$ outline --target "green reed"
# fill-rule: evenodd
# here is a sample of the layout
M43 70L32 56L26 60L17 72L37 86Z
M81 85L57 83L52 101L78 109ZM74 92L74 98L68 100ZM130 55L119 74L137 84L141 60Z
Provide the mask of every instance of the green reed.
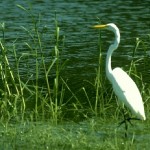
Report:
M38 23L34 17L30 12L28 12L32 17L33 22L34 26L34 35L36 36L33 36L31 32L26 29L25 29L29 34L33 40L34 41L34 45L36 45L35 53L36 61L36 76L35 95L35 115L36 119L39 115L38 104L42 99L42 112L43 116L46 115L47 115L45 111L46 110L50 113L49 115L56 124L58 119L58 118L60 115L60 108L63 102L63 94L64 90L62 85L60 83L60 72L61 68L60 57L59 52L60 54L59 47L59 28L56 16L55 14L55 42L54 49L51 51L54 51L54 55L48 67L48 64L47 66L46 58L44 55L44 50L43 45L41 32L40 34L38 27ZM43 95L41 100L41 97L39 83L39 74L40 66L41 65L44 72L44 78L46 85L46 89L45 93L47 93L44 98ZM55 76L53 80L53 84L49 79L52 70L55 70ZM31 44L26 43L29 48L33 50L34 49ZM39 59L39 51L40 53L41 64L40 65ZM61 91L59 91L59 87L62 86ZM18 6L21 8L22 8L22 6ZM23 9L27 11L24 7ZM47 106L49 110L46 109Z
M135 47L133 49L132 55L132 59L130 63L128 73L133 79L137 85L139 89L143 99L145 110L146 116L148 116L147 113L149 112L147 108L148 102L150 100L149 93L149 83L146 83L143 78L144 78L141 71L145 72L145 71L147 72L146 68L150 68L149 61L149 57L147 52L148 52L150 44L149 46L148 41L148 39L144 40L146 39L143 37L141 38L136 38L135 43ZM137 57L138 55L138 51L140 51L143 55L140 56L142 57ZM142 64L141 65L142 70L139 70L138 65L138 64Z
M30 52L28 53L22 53L19 57L17 50L17 48L14 41L11 47L11 52L12 51L11 55L13 55L15 62L14 61L15 67L15 71L9 61L8 57L10 50L7 50L7 44L5 41L4 35L5 31L3 23L2 29L3 37L0 42L0 48L2 53L0 67L0 76L2 83L0 89L2 97L1 96L1 101L0 105L2 118L5 118L4 114L7 114L8 119L11 119L11 116L17 117L17 115L21 117L23 121L27 115L28 109L27 105L29 100L31 101L35 101L34 108L31 109L30 116L33 119L37 120L41 115L43 119L47 116L56 123L60 116L62 103L63 103L64 92L64 88L60 81L61 80L60 76L60 72L64 64L61 64L60 60L59 39L59 28L58 23L55 15L55 41L54 46L50 53L52 54L49 62L46 62L47 57L44 54L44 47L42 39L42 33L39 32L39 23L35 17L31 12L22 6L18 5L18 7L26 11L30 15L32 22L33 26L32 30L22 27L24 31L32 42L25 42L24 44ZM30 74L29 78L23 80L20 70L23 61L31 57L36 60L34 64L33 62L33 66L35 66L35 78L34 74ZM44 85L40 86L40 77L41 69L43 70L43 74L44 78L43 79ZM52 74L55 74L53 81L49 79ZM36 79L32 82L31 78ZM23 63L28 66L27 62ZM42 94L44 88L44 94Z
M95 102L94 111L97 117L97 115L100 115L102 117L104 117L106 115L106 111L112 107L110 103L114 97L113 98L113 93L112 88L108 88L108 84L105 72L105 68L103 67L105 63L106 60L105 60L103 55L102 54L103 44L101 35L101 31L99 29L98 44L98 49L99 53L98 62L98 66L96 70L95 85L94 83L95 91Z

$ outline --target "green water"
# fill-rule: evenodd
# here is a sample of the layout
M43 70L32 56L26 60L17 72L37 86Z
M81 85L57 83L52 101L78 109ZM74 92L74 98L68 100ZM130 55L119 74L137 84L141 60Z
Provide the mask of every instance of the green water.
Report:
M135 44L135 38L139 37L142 38L146 38L146 34L149 34L150 30L149 25L149 20L150 16L149 11L149 0L145 0L144 2L138 1L133 1L128 0L124 2L120 0L118 1L111 0L101 1L77 1L53 0L51 1L47 0L35 1L31 2L21 1L17 0L9 2L10 0L5 1L3 0L0 4L1 9L0 22L6 22L6 31L5 36L6 40L11 41L11 42L15 41L16 45L18 44L18 56L20 53L27 52L28 54L28 49L24 46L24 42L29 42L29 38L26 33L22 30L21 26L27 27L32 30L32 21L31 17L25 12L19 9L16 5L17 4L21 5L27 8L31 8L31 12L36 16L40 15L41 21L40 28L43 33L43 37L42 37L45 47L45 52L48 57L53 48L53 38L55 25L54 22L55 11L57 13L57 17L61 31L60 33L62 39L65 35L65 46L63 50L63 59L68 59L69 61L67 64L65 72L63 72L64 76L70 81L71 81L72 85L78 89L78 82L81 82L85 79L92 81L95 76L95 69L98 65L97 60L98 62L99 51L97 47L98 32L90 28L93 25L97 24L100 18L103 23L107 23L114 22L119 28L121 32L121 43L112 60L114 65L112 66L124 67L125 69L130 62L132 58L132 52L134 48ZM138 65L140 65L140 71L143 75L146 82L150 83L147 73L150 73L150 66L145 66L141 64L144 62L139 62ZM103 32L102 36L104 44L103 45L103 55L105 58L106 50L108 49L110 38L108 32ZM25 61L29 63L30 71L34 74L35 70L33 64L35 59L31 58ZM25 76L28 69L25 65L22 64L21 71L23 76ZM138 56L143 56L143 50L138 50ZM44 27L44 30L41 29ZM44 34L45 32L48 34Z

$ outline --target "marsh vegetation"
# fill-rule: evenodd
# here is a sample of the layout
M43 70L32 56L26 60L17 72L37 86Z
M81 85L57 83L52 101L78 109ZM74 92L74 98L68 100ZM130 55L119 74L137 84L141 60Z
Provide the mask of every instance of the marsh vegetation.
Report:
M85 78L82 83L79 82L78 89L74 89L66 77L65 73L69 60L63 58L63 51L65 47L65 35L60 34L61 30L56 13L54 16L54 27L51 35L49 35L50 28L43 26L40 19L37 15L33 15L31 11L19 5L17 6L29 16L30 21L32 22L32 26L26 27L20 27L27 40L20 44L17 38L11 41L6 38L7 31L5 27L5 23L0 24L1 35L0 44L1 55L0 58L0 126L0 149L84 149L148 149L150 145L148 143L150 136L150 123L148 118L145 122L139 121L135 121L133 126L130 127L128 140L124 138L124 127L117 128L118 122L122 120L122 114L115 95L114 94L111 86L105 77L104 70L105 59L102 51L103 47L103 39L100 32L97 33L98 37L96 46L99 51L99 56L97 60L98 65L95 69L94 78L90 81ZM136 67L141 63L143 67L150 69L150 57L148 49L149 47L150 35L146 34L144 38L136 38L130 62L125 69L136 82L141 92L143 98L147 119L150 115L150 84L145 82L142 75ZM45 41L45 37L49 37L49 42ZM140 57L138 51L142 51L142 57ZM25 49L25 52L24 52L20 49Z

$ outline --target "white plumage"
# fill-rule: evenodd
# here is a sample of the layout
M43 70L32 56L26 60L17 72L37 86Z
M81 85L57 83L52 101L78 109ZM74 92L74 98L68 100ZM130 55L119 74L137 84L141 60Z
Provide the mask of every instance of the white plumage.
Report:
M118 98L121 102L125 104L125 106L129 108L134 115L139 119L144 120L146 119L145 116L143 103L141 95L138 88L137 87L135 83L129 76L129 75L120 68L115 68L112 73L113 73L114 80L112 81L113 89Z
M106 64L106 73L107 77L112 84L113 85L113 89L118 98L118 100L126 106L132 113L134 115L139 119L144 120L146 120L142 98L138 88L137 87L135 83L129 76L129 75L120 68L118 68L118 67L112 70L111 65L111 58L113 51L117 49L120 42L120 33L118 28L115 24L111 23L110 24L102 25L97 25L93 27L98 29L101 28L103 28L112 31L115 35L115 39L113 44L111 44L109 48L107 53Z

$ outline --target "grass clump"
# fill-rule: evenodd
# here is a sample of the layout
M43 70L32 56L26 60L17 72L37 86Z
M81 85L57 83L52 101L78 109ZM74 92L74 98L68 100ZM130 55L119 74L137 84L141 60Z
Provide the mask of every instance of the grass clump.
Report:
M56 124L58 119L61 115L61 109L63 105L64 89L61 79L60 73L64 65L61 61L60 56L61 51L60 50L60 42L64 42L59 39L59 28L57 20L55 15L55 34L54 32L55 39L52 43L51 49L49 53L45 52L45 48L43 40L43 32L40 32L40 28L41 28L39 20L37 20L29 10L19 5L17 6L26 11L30 16L32 20L33 25L31 29L29 29L22 27L27 36L29 42L24 42L24 46L29 52L19 54L17 49L17 45L16 43L17 39L13 42L11 46L8 47L7 42L5 39L5 28L4 24L5 23L1 24L3 37L0 41L0 47L2 54L0 64L0 78L2 83L0 88L1 98L0 106L1 114L1 119L10 119L19 117L24 121L25 117L35 120L38 120L38 118L49 119L53 120ZM9 59L10 54L15 60L12 65ZM27 68L27 72L23 76L21 70L24 65L25 72ZM50 56L46 57L47 54L50 54ZM44 30L44 26L42 30Z

